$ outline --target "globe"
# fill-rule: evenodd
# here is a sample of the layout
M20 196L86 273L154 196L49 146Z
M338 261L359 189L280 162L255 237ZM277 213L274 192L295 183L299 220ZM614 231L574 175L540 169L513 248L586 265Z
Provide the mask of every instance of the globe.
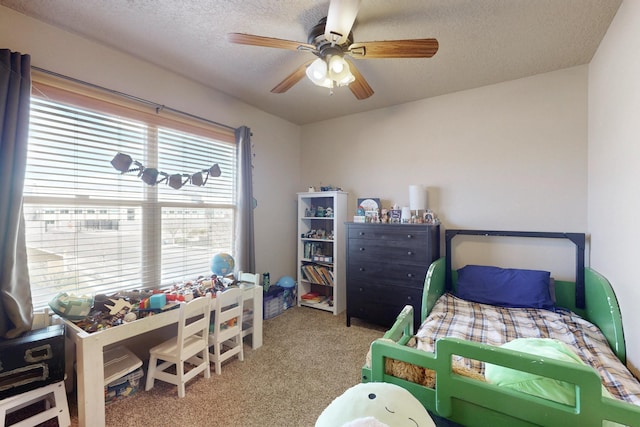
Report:
M212 273L218 276L225 276L234 272L235 263L233 257L227 253L219 253L212 256L210 268Z

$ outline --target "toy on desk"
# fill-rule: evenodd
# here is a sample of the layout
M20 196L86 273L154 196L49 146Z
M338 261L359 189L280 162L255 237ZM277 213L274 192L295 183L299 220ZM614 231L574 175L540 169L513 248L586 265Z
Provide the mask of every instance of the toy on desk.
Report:
M137 320L137 315L133 312L130 312L126 313L123 319L124 322L127 323Z
M122 299L109 299L114 305L112 306L105 304L105 307L109 309L109 314L114 315L116 315L123 311L130 311L132 307L131 303Z
M422 405L412 394L402 387L389 383L372 382L370 383L361 383L347 390L324 409L316 421L315 427L436 427L426 409Z

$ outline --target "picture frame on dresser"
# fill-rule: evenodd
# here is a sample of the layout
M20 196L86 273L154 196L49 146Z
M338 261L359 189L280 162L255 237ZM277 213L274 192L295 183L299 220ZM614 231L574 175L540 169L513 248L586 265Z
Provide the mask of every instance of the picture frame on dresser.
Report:
M357 201L357 205L358 207L362 206L364 208L365 212L380 209L380 198L374 198L376 197L372 198L358 198Z
M392 223L397 224L401 223L402 210L398 209L391 209L388 211L389 217L389 222Z
M378 222L380 213L380 209L381 205L380 202L380 198L374 198L357 198L357 205L358 209L362 208L364 210L364 214L365 218L369 218L365 221L370 222Z

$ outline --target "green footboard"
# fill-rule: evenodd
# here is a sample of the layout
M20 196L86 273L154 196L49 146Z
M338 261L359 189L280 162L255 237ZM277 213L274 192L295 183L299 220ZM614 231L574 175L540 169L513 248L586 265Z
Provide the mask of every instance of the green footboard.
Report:
M436 350L433 354L381 340L374 341L371 350L371 369L363 368L363 381L394 383L410 391L427 409L440 416L469 427L500 426L508 427L529 426L586 426L601 427L604 420L611 421L630 426L640 426L640 407L602 396L600 379L596 371L589 367L495 347L452 338L442 338L436 344ZM565 405L454 374L451 367L452 354L528 372L537 373L576 385L576 406ZM384 358L393 358L437 371L437 386L432 389L384 374ZM405 316L402 321L393 326L401 329L410 328L412 316ZM408 311L412 314L410 305Z
M600 377L593 368L510 350L451 338L437 340L435 353L429 353L404 346L413 334L413 309L408 305L400 314L392 328L383 337L389 340L376 340L371 347L371 366L362 368L362 382L385 382L397 384L410 391L429 410L438 415L466 426L506 426L601 426L604 419L630 426L640 426L640 407L602 396ZM569 406L454 374L451 366L452 354L545 376L576 385L576 405ZM608 281L588 267L585 271L585 309L575 309L574 286L571 282L556 282L556 295L558 305L568 308L595 324L602 330L617 356L624 363L626 357L620 312L615 295ZM436 371L436 389L431 389L384 373L385 358L395 359ZM445 292L445 263L442 257L430 266L426 277L421 316L423 321L440 295Z

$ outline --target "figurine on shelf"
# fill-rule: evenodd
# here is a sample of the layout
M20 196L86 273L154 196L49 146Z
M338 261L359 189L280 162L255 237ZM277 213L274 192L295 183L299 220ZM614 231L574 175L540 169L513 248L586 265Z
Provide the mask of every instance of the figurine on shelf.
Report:
M389 220L388 211L386 208L383 208L381 211L381 222L384 223L388 223Z
M434 213L430 210L426 210L424 213L424 222L428 224L435 224L437 223L437 219L435 217Z

